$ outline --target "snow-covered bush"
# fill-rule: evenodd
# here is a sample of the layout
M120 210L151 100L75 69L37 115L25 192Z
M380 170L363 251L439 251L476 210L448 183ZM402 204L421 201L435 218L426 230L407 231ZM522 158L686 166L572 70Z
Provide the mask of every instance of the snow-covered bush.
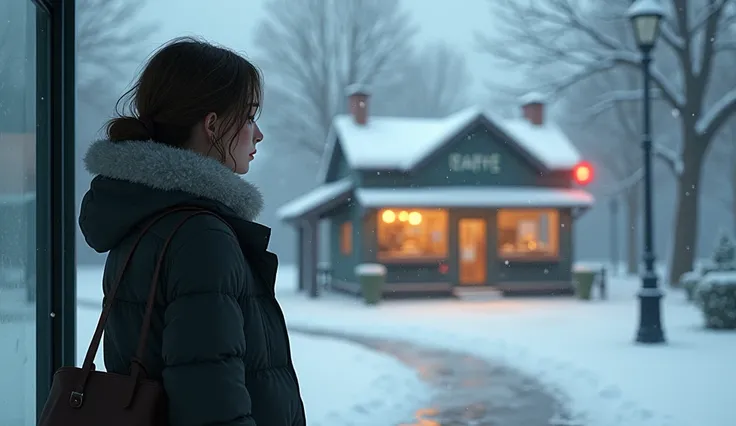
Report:
M709 273L709 272L718 271L718 267L712 262L708 261L710 262L705 262L700 268L700 269L699 273L701 277Z
M736 271L736 245L731 237L726 232L721 232L716 246L713 255L712 259L717 271Z
M709 285L704 286L705 292L701 295L699 289L703 281L714 273L732 273L736 272L736 245L728 233L721 231L719 235L713 254L710 260L701 264L697 271L689 272L683 275L680 280L679 284L686 292L688 300L693 300L704 309L704 303L707 301L701 297L706 297L710 294Z
M681 276L680 281L680 287L685 291L687 296L687 300L691 301L694 299L694 295L695 289L698 284L704 275L696 271L692 271L686 273Z
M704 276L696 286L696 295L697 303L704 315L706 327L717 329L736 329L736 272L730 271L722 272L711 272Z

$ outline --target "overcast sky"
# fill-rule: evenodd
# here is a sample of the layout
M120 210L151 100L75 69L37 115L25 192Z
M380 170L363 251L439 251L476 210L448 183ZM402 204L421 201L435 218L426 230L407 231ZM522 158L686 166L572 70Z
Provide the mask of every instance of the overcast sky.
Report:
M174 37L185 35L197 35L251 55L257 53L253 35L256 24L265 17L264 5L267 0L208 0L207 2L195 0L150 0L141 16L155 17L161 28L150 41L149 50L153 50L161 44ZM426 0L395 0L401 2L405 10L409 11L421 29L417 41L421 43L442 39L466 54L469 67L474 79L474 92L480 101L483 96L482 81L488 77L490 65L485 56L477 52L474 37L474 31L491 28L492 20L487 7L487 0L458 0L454 1ZM134 74L131 69L131 80Z

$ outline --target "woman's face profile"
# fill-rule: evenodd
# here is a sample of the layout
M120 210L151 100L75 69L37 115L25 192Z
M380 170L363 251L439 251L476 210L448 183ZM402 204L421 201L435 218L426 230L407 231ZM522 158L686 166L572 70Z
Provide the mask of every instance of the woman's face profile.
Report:
M246 174L249 170L250 162L253 161L256 154L256 144L260 143L264 137L255 119L255 115L257 111L257 106L253 106L247 113L248 115L243 126L237 133L231 150L233 156L227 156L225 164L237 174Z
M224 162L219 151L212 148L211 141L215 139L215 131L218 119L216 113L210 113L204 120L207 136L205 144L209 145L206 151L209 156L216 158L235 173L241 175L246 174L249 170L250 162L254 160L256 153L256 145L262 141L264 136L255 120L255 115L259 106L255 105L248 111L247 111L243 126L235 131L228 132L222 139L225 155ZM203 151L199 149L195 145L195 150Z

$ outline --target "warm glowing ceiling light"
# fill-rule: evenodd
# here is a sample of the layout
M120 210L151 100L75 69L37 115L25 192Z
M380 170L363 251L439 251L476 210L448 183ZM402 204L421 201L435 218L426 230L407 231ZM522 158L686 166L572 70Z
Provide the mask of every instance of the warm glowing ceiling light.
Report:
M391 210L385 210L382 214L382 218L383 222L387 223L391 223L395 222L396 218L396 213Z
M418 212L410 212L408 216L408 220L409 224L414 225L419 225L422 221L422 215Z

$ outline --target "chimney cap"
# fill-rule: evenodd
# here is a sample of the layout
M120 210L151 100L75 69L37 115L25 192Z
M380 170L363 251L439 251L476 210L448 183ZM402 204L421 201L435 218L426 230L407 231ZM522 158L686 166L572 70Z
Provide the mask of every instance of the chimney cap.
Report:
M519 98L522 104L522 105L537 104L542 104L547 103L548 97L543 94L539 92L533 91L535 92L529 92Z
M347 96L361 95L370 96L371 94L368 85L360 83L355 83L347 86L345 90Z

